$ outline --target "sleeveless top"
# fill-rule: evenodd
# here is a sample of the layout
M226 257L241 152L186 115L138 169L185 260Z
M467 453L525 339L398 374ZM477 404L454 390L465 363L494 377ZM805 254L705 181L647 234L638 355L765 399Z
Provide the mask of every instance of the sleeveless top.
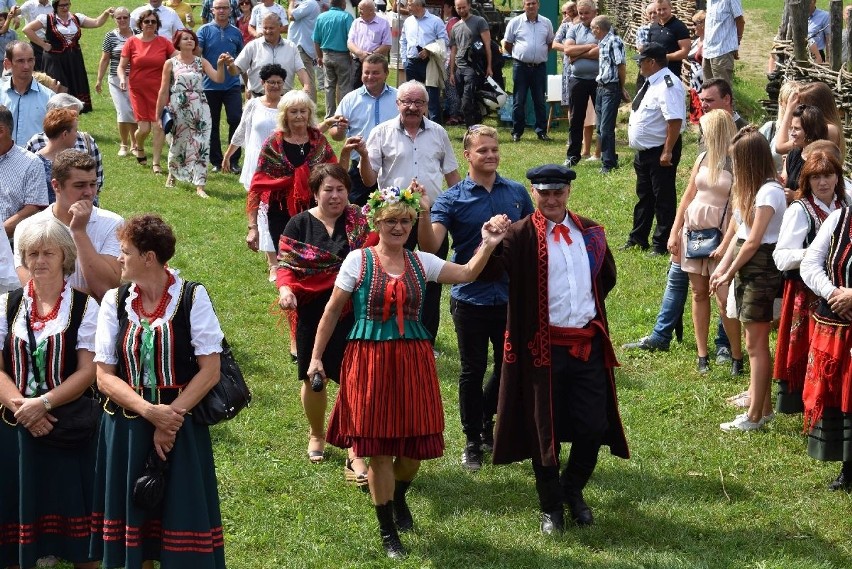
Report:
M362 249L361 274L352 297L355 316L356 320L348 337L349 340L366 340L381 341L405 339L410 340L431 339L431 335L423 325L421 319L422 306L426 285L424 268L415 254L405 249L405 269L403 274L398 277L393 277L385 272L373 247Z
M150 359L153 369L148 369L143 360L143 343L146 339L145 329L141 324L133 322L127 316L126 304L130 293L130 284L123 285L118 289L116 305L119 325L116 341L116 349L118 356L116 375L127 383L146 400L153 403L169 403L176 398L180 390L197 374L199 370L191 340L189 317L184 296L187 292L187 282L184 281L176 309L171 319L155 327L150 328L151 333L147 349L154 353Z
M836 287L849 287L852 282L852 238L852 213L849 208L843 208L840 218L834 231L825 263L825 270L828 277ZM849 322L841 317L831 310L826 300L821 297L817 313L820 319L832 324L839 324L848 326Z
M63 380L77 370L77 341L78 333L86 309L88 295L72 288L71 303L68 322L63 331L43 339L45 354L45 367L39 390L48 391L61 384ZM17 337L13 332L15 321L19 318L25 318L26 305L23 301L23 288L8 293L6 316L9 332L3 348L4 370L14 381L19 391L24 395L36 395L27 391L32 362L28 341Z

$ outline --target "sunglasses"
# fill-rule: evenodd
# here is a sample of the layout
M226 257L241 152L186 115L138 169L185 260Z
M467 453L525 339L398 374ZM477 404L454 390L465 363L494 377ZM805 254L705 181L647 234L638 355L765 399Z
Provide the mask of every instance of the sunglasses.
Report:
M153 25L157 25L159 21L155 20L143 20L142 24Z

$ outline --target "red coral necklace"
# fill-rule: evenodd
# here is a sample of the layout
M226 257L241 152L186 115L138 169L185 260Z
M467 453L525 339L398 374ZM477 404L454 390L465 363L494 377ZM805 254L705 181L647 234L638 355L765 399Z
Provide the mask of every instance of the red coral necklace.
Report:
M43 329L46 323L56 318L58 314L62 300L62 294L65 288L65 282L63 282L62 290L52 309L48 313L43 316L39 314L39 303L32 279L28 284L28 292L32 300L31 313L31 326L34 331L39 331Z
M168 273L168 278L158 303L154 310L149 313L144 310L142 299L142 290L137 283L137 295L132 302L132 309L143 319L152 322L165 316L166 309L171 299L171 296L168 291L169 287L176 281L172 273Z

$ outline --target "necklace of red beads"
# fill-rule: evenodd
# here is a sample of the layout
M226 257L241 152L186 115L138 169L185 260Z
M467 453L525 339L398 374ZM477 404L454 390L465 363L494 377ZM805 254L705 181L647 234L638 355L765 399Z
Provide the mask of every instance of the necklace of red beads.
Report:
M153 311L149 313L144 310L142 299L142 291L138 284L136 285L137 291L137 295L133 300L131 306L134 311L143 319L152 322L165 316L166 309L171 299L171 295L168 291L169 287L176 282L173 274L169 272L167 281L157 305Z
M65 282L63 282L62 291L51 310L43 316L39 314L39 303L32 279L28 284L28 293L32 300L30 320L33 331L39 331L43 329L46 323L56 318L58 314L62 300L65 287Z

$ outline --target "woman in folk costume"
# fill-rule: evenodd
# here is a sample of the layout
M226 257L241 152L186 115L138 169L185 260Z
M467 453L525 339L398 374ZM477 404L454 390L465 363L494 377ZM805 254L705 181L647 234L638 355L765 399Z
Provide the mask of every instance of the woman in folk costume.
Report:
M408 189L386 188L372 193L365 208L371 223L378 231L379 240L376 246L350 252L341 266L332 295L319 324L308 375L325 374L322 359L329 340L345 306L352 301L355 320L344 355L338 397L330 418L327 434L329 443L344 448L351 447L357 456L370 457L369 489L379 522L383 547L390 558L400 558L406 554L397 532L413 529L413 519L404 497L423 460L441 457L444 449L444 418L430 335L420 320L426 281L446 283L470 282L478 275L508 226L508 219L503 215L493 217L482 228L483 246L466 265L453 264L429 253L408 251L404 247L420 209L431 205L419 185L413 181Z
M546 165L528 170L537 211L510 227L500 251L481 278L491 278L504 269L509 277L508 315L493 458L494 465L532 459L541 511L541 533L559 533L565 528L563 503L568 505L572 522L581 526L593 524L593 514L583 498L583 490L596 465L600 446L607 445L615 456L630 457L618 410L613 370L617 363L609 336L604 298L615 285L616 269L602 226L566 209L575 172L562 166ZM565 469L559 474L561 442L573 443Z
M331 296L334 283L343 260L349 252L376 242L375 234L371 234L366 217L357 206L349 204L348 197L351 181L345 168L338 164L319 164L311 174L309 185L317 205L291 218L281 236L278 273L279 303L282 309L296 311L298 315L296 334L298 359L298 379L302 382L301 399L310 427L308 458L312 463L322 462L325 457L325 413L327 405L327 391L323 389L317 392L312 389L308 368L318 325L326 304ZM339 381L341 365L347 336L353 324L351 308L347 306L339 320L324 354L324 372L334 381ZM347 480L367 489L367 474L365 462L351 450L344 469Z
M797 200L790 204L784 214L778 241L773 256L777 268L784 272L784 290L775 356L773 377L778 385L776 411L784 413L798 413L803 411L802 394L812 335L815 323L811 315L818 305L818 298L803 282L799 271L799 267L808 247L815 237L826 217L835 210L850 204L845 192L841 163L829 153L820 151L809 154L802 169Z

